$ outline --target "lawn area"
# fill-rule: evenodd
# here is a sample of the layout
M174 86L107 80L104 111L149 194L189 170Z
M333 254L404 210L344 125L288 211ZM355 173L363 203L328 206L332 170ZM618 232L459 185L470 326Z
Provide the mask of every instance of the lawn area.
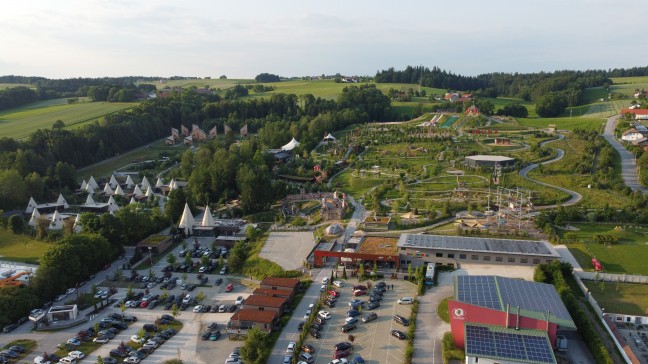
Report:
M154 84L157 88L159 90L165 87L175 87L177 86L185 88L197 87L198 88L203 88L207 86L211 89L221 89L221 90L230 88L238 84L243 84L254 83L254 80L250 79L223 79L225 80L217 79L183 79L179 80L170 80L163 82L143 82L147 84Z
M648 314L648 285L608 282L603 285L590 281L584 281L584 283L598 303L600 307L605 308L605 312L644 316Z
M447 323L450 323L450 318L448 308L448 300L450 299L454 299L454 296L444 298L438 305L437 313L441 320Z
M620 229L615 229L616 224L594 223L577 223L572 225L580 230L574 231L558 230L563 238L568 232L572 240L579 243L566 244L584 270L593 271L591 260L592 256L598 259L606 272L648 275L648 267L645 263L648 259L648 226L632 227L627 226ZM594 234L615 236L619 239L619 243L608 247L594 241Z
M20 84L4 83L0 83L0 89L13 88L22 86L34 89L35 88L37 88L33 85L29 84Z
M111 113L135 107L138 103L83 102L72 104L63 103L61 99L57 99L29 104L22 107L0 112L0 135L12 138L24 138L37 129L47 129L51 128L55 121L60 120L64 122L67 128L76 127L83 123L91 121Z
M6 230L0 228L0 260L20 262L33 264L37 264L38 259L48 250L51 245L51 243L35 240L23 235L19 235L13 234Z
M577 128L599 130L605 121L599 118L559 117L561 118L517 118L518 123L523 126L539 128L546 128L551 124L555 124L558 129L563 130L573 130Z

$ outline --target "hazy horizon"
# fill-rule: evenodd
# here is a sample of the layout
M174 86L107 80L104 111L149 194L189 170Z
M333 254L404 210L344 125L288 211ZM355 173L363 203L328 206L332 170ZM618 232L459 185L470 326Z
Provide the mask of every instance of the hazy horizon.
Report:
M248 79L265 72L291 77L332 74L372 76L378 71L391 67L402 69L408 65L440 68L453 73L469 76L492 72L520 73L640 67L638 63L647 58L648 48L636 44L641 38L641 11L631 11L643 4L637 1L576 0L567 2L548 0L538 2L505 0L486 2L471 0L458 3L421 2L399 6L387 1L333 1L314 3L294 1L266 2L255 0L231 3L203 0L188 1L181 3L168 0L135 3L123 0L67 0L57 1L36 0L7 4L0 16L0 40L4 46L0 58L0 75L39 76L53 78L140 76L153 77L187 76L216 78L220 76Z

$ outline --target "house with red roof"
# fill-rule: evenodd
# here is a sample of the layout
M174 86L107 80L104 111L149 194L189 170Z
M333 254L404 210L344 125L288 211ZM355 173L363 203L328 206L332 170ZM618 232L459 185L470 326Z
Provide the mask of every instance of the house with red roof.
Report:
M249 296L242 307L242 309L246 309L264 311L272 311L276 312L281 316L288 307L288 302L287 298L280 297L276 297L260 295L253 295Z
M279 315L277 311L248 309L241 309L232 316L227 326L229 330L242 331L246 331L254 327L258 328L262 331L269 333L274 329L277 329L279 325Z
M621 115L633 115L634 119L640 120L643 119L648 119L648 109L638 109L625 108L621 109Z

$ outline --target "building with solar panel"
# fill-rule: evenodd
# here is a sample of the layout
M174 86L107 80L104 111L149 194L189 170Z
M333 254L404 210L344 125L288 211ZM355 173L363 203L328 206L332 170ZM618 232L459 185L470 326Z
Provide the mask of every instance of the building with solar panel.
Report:
M556 343L558 329L576 330L575 324L553 285L496 276L456 276L455 281L455 299L447 301L451 319L451 328L455 344L465 349L467 364L478 363L556 363L553 349Z
M492 238L485 238L437 235L409 234L405 233L400 236L397 245L401 261L401 266L406 266L411 263L415 267L429 263L459 266L463 263L498 265L503 264L529 266L547 263L559 260L560 256L550 243L541 241Z

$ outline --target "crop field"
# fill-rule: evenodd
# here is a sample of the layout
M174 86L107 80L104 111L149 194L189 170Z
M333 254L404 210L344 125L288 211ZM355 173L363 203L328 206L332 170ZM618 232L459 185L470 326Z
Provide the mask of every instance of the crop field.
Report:
M35 264L39 258L43 255L45 251L49 249L51 243L41 241L32 239L26 236L13 234L3 229L0 229L0 260L19 262Z
M50 129L56 120L61 120L65 123L66 128L73 127L77 127L81 124L91 121L111 113L131 108L137 105L136 103L83 102L75 104L69 104L63 99L55 99L26 105L22 107L0 112L0 135L12 138L24 138L37 129Z

